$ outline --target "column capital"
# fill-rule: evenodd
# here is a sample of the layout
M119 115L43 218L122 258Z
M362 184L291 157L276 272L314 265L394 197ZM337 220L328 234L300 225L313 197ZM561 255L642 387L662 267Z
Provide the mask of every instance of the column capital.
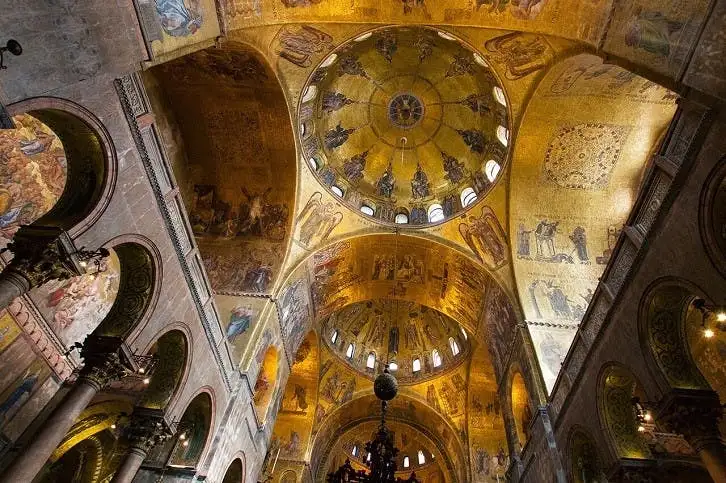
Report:
M658 406L656 420L671 432L682 434L695 451L699 451L710 444L716 443L720 444L719 422L723 415L723 408L720 403L718 395L714 391L706 390L692 390L674 389L663 398Z
M22 226L15 235L12 242L8 244L6 249L15 255L5 270L21 276L27 280L31 288L40 286L52 280L63 280L83 274L85 271L81 265L81 260L75 255L79 252L75 247L71 237L63 230L56 227L30 226Z
M139 407L134 410L129 424L125 429L125 436L131 444L131 451L142 453L144 457L153 447L166 441L173 436L173 432L164 415L163 411Z
M80 354L84 364L80 372L80 379L92 384L99 390L114 381L120 380L135 372L136 367L129 350L120 338L89 335L85 340Z

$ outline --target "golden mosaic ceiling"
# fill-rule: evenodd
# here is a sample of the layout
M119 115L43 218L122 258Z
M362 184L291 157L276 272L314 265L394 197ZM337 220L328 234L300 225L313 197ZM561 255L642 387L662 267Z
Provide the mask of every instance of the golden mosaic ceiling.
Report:
M421 225L440 222L458 213L488 192L506 158L509 133L505 95L495 75L484 58L448 33L421 27L390 27L365 33L344 44L323 60L308 80L299 106L300 132L305 156L322 184L352 208L380 221Z
M400 384L416 384L447 373L467 359L471 351L468 335L454 320L439 312L416 303L396 300L384 299L354 304L332 314L321 322L321 336L328 347L341 361L369 379L373 380L387 361L395 362L395 375Z

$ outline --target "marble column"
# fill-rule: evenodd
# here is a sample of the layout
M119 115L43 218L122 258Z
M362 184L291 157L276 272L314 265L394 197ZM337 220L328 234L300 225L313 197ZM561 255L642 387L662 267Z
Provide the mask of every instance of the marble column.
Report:
M715 482L726 482L726 447L721 439L719 428L719 422L723 415L723 410L718 395L712 390L688 390L676 389L667 394L659 405L656 422L664 426L670 431L682 435L691 446L698 454L710 475Z
M13 257L9 264L0 273L0 309L6 308L16 298L26 293L33 288L40 286L52 280L62 280L81 275L86 272L83 266L83 259L93 255L86 251L76 249L68 234L58 227L23 226L18 231L5 250L13 253Z
M79 416L98 392L111 381L119 379L128 373L129 369L117 352L105 354L86 354L84 358L86 362L75 385L51 414L29 444L24 448L2 476L3 481L22 482L31 482L41 470L50 456L62 441Z
M144 408L136 408L125 431L125 437L129 443L129 448L119 468L110 483L131 483L150 450L155 446L169 439L173 435L169 425L164 418L163 411Z

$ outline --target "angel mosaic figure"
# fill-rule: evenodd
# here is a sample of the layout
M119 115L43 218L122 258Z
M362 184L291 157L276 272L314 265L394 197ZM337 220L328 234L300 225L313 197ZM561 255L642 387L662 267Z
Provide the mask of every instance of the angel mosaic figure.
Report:
M299 238L300 243L307 247L315 241L321 242L325 240L342 220L343 216L341 212L336 210L336 205L331 202L322 204L322 193L316 192L311 197L303 210L298 217L297 222L301 224L299 234Z

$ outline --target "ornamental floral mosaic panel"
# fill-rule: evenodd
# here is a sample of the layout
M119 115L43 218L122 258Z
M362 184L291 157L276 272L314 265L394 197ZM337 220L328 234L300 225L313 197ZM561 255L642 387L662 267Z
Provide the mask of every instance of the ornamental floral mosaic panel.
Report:
M575 125L561 127L552 140L546 151L543 168L543 176L546 180L554 183L563 188L580 189L601 189L607 186L611 172L619 159L623 143L627 140L627 136L630 130L630 126L620 126L601 123L584 123Z

